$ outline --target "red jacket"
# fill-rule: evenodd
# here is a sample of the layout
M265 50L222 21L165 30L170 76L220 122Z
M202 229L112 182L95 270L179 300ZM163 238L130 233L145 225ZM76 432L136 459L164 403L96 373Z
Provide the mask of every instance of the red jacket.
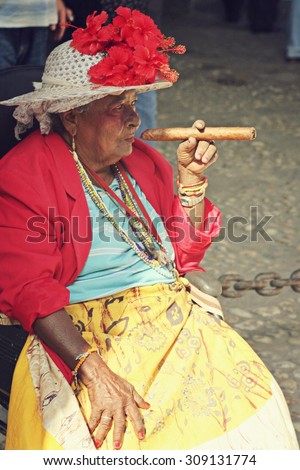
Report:
M37 130L10 151L0 162L0 257L1 261L0 278L0 310L8 316L18 320L26 331L33 333L32 325L37 318L46 316L69 304L69 292L66 286L74 281L82 269L88 256L91 244L91 230L88 207L80 179L69 148L56 132L44 137ZM195 231L174 193L173 167L162 155L150 146L137 139L131 155L123 159L126 168L137 181L149 201L164 221L174 246L178 271L182 274L194 269L200 269L199 264L214 237L218 235L220 224L220 212L206 199L205 218L208 222L205 232Z

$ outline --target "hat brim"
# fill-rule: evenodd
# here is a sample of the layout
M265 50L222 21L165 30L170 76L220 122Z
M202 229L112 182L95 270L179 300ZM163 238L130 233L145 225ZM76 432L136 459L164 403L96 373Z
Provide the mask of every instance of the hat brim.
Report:
M70 86L47 85L22 95L17 96L7 100L0 102L0 104L7 106L33 105L41 105L45 101L46 106L50 112L57 108L59 102L61 106L64 103L62 111L66 111L72 108L77 100L82 104L103 98L109 95L117 95L129 90L133 90L138 93L142 93L170 87L172 83L168 81L156 81L155 83L136 86L128 86L120 87L97 85L75 86L70 87Z

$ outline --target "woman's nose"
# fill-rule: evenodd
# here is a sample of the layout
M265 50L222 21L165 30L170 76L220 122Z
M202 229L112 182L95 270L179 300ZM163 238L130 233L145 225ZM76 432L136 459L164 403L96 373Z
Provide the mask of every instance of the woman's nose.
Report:
M137 112L135 108L130 107L128 119L128 124L129 126L133 126L137 128L140 126L141 122L141 120L138 113Z

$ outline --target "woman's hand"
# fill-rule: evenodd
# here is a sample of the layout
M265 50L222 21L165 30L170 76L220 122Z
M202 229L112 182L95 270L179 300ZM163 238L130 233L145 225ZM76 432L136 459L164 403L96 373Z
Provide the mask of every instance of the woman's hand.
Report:
M191 137L178 146L177 155L179 179L182 184L191 184L198 181L200 179L200 175L213 163L218 159L218 152L214 142L199 141L195 138ZM205 123L201 120L198 120L192 125L202 131L205 127Z
M54 40L56 41L60 41L63 37L66 29L66 25L67 21L73 21L73 15L72 10L66 7L63 0L56 0L57 10L57 17L58 15L57 23L55 24L50 25L50 30L54 32Z
M92 410L88 425L91 433L94 433L94 441L97 448L101 447L108 432L113 426L113 443L115 449L121 449L127 424L128 418L131 422L138 439L142 440L145 436L145 430L142 415L140 409L148 409L150 405L139 395L131 384L110 370L101 358L96 354L92 354L84 363L80 369L80 378L87 387Z
M217 149L214 142L200 141L193 137L191 137L179 144L177 152L178 172L178 177L180 184L184 186L197 185L203 179L202 174L209 166L217 160L218 156ZM204 215L205 211L204 202L204 198L202 198L191 205L186 205L186 200L184 201L185 205L183 205L184 210L188 215L193 225L199 230L203 230L205 225ZM205 123L201 120L198 120L192 125L202 131L205 127Z
M131 421L138 439L143 439L146 435L142 415L140 409L147 409L151 406L139 395L131 384L110 370L101 357L96 353L91 353L79 368L78 377L87 388L91 406L91 413L88 424L91 433L94 433L94 440L96 448L101 446L109 430L113 427L113 441L115 449L120 449L123 442L127 419ZM84 353L91 347L83 338L76 328L67 312L63 309L36 320L33 326L35 332L39 337L44 342L59 355L73 371L77 364L75 359L79 352Z

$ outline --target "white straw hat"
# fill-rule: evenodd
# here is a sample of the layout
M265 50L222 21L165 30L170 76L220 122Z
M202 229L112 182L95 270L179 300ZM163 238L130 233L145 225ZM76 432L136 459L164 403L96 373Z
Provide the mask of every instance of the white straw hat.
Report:
M51 119L50 114L64 112L110 95L120 94L127 90L135 90L138 94L172 86L172 80L164 79L142 84L130 84L130 75L124 86L112 86L105 81L105 85L92 82L90 71L101 63L105 62L108 55L106 49L103 50L102 43L99 39L101 32L110 27L117 39L116 46L126 54L126 50L135 51L136 44L130 45L124 40L120 42L120 36L116 36L115 31L122 31L116 25L102 26L107 18L106 12L101 12L98 16L95 12L87 18L87 29L78 28L73 34L73 40L64 42L53 50L47 58L41 83L33 83L34 91L0 102L0 104L8 106L17 106L13 114L17 122L15 133L18 139L20 133L24 132L33 125L33 116L39 121L41 132L45 134L49 133L51 129ZM124 25L128 28L129 14L131 21L145 19L145 25L154 31L154 39L162 40L163 36L151 19L136 10L132 11L128 8L120 7L115 11L119 15L116 21L124 20ZM101 52L89 51L85 53L80 49L90 47L90 44L102 47ZM159 68L157 68L158 76L162 76ZM109 46L111 51L118 48ZM78 47L75 39L80 43ZM148 25L149 19L152 23ZM84 41L82 47L82 36ZM97 30L95 35L95 25ZM167 48L172 49L167 44ZM116 81L112 80L114 85ZM174 47L171 51L175 51ZM161 52L157 52L162 56Z
M70 46L71 41L67 41L54 49L48 56L42 78L42 82L38 82L33 83L35 90L8 100L0 102L0 104L11 106L17 106L13 114L17 122L15 132L17 139L22 132L24 132L33 125L33 115L40 123L40 129L43 134L49 134L51 127L51 119L49 114L63 112L89 103L95 100L100 99L108 95L120 94L127 90L133 89L138 93L142 93L163 88L171 87L172 83L167 81L158 81L151 84L136 86L130 86L120 87L97 85L90 82L88 74L89 69L104 58L104 54L100 53L93 55L82 54Z
M44 71L42 78L42 82L33 84L35 91L30 92L13 98L0 103L6 105L18 105L42 102L48 106L50 112L62 112L74 108L74 102L79 106L88 102L113 94L120 94L127 90L134 89L137 93L141 93L162 88L170 87L172 83L165 80L143 85L118 87L98 85L91 82L87 73L90 68L101 61L105 56L102 52L95 55L82 54L70 46L71 41L67 41L54 49L47 58Z

